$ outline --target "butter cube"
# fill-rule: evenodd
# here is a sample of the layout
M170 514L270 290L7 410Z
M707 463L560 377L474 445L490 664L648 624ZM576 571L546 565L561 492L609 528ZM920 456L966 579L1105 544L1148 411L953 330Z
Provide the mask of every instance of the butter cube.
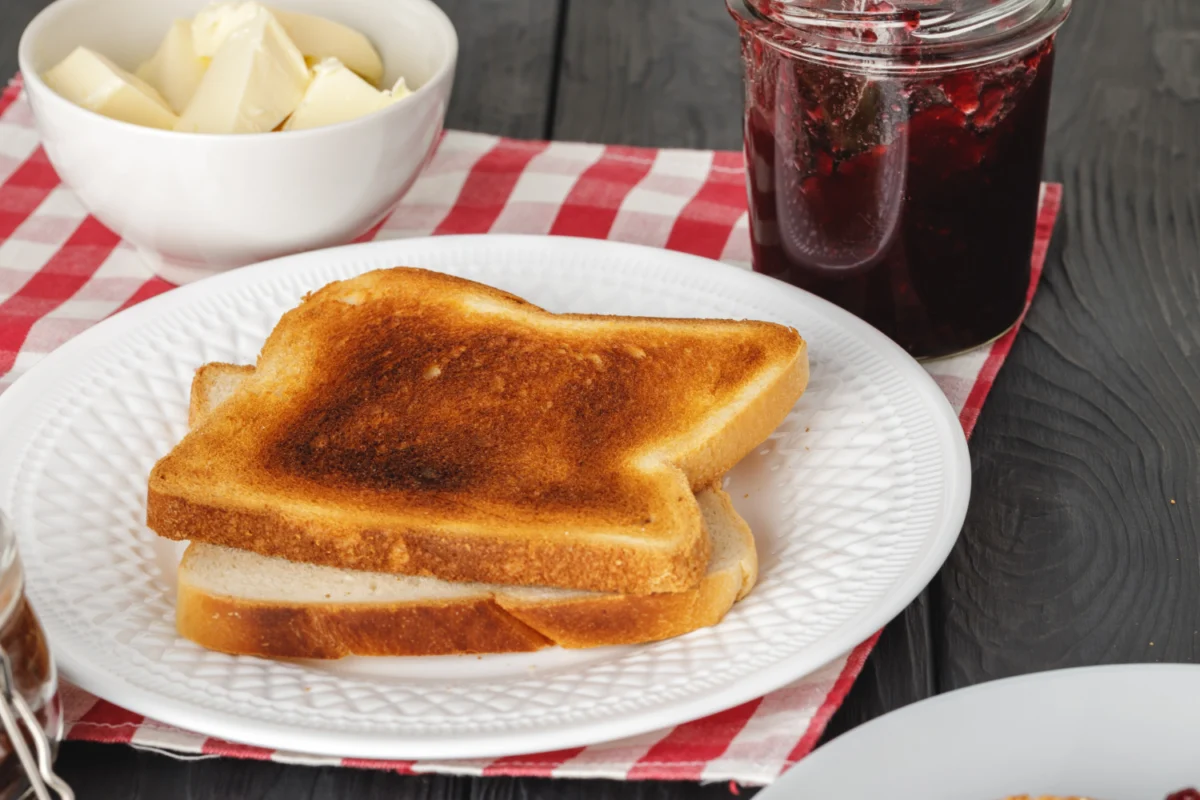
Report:
M199 13L193 20L193 35L197 53L202 56L212 56L230 33L245 24L265 8L273 14L303 55L314 62L335 58L376 86L383 76L383 65L380 56L365 35L349 27L322 17L265 6L253 0L239 2L225 2L210 6Z
M137 76L156 88L176 113L182 113L190 101L206 70L208 61L198 56L194 50L191 21L186 20L176 20L153 57L138 67Z
M410 93L402 77L392 91L379 91L336 59L326 59L314 67L312 79L300 104L285 124L283 130L299 130L335 124L346 121L378 111Z
M374 86L378 86L383 77L384 69L381 57L365 35L349 27L322 17L273 8L273 12L287 31L297 46L305 56L316 61L335 58Z
M118 66L105 57L85 47L78 47L60 63L45 73L44 81L55 91L72 102L108 117L130 123L162 129L172 129L178 119L165 99L149 84Z
M215 133L247 133L272 131L292 113L301 102L309 82L309 72L303 56L271 13L259 5L252 16L227 34L213 55L210 65L176 127L180 131ZM200 36L193 36L199 53Z
M255 19L266 8L259 3L252 0L246 2L228 2L211 5L197 13L192 22L193 47L200 57L212 57L233 31L245 26Z
M393 101L401 99L413 93L412 92L407 85L404 77L401 76L388 94L389 94Z

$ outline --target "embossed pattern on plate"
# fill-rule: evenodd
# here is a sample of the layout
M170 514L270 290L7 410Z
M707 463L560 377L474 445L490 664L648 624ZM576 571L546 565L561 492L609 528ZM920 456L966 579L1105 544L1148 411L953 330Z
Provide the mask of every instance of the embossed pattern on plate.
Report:
M145 302L90 330L51 355L0 399L0 499L13 513L32 597L66 677L89 690L143 714L203 733L279 749L370 758L488 757L581 745L672 725L752 699L815 670L866 638L902 609L933 575L958 535L969 490L969 466L960 426L941 393L920 367L872 328L821 300L766 278L695 257L635 246L575 239L489 236L381 242L295 256L220 276ZM332 280L400 263L449 272L509 290L553 311L766 319L795 326L810 343L812 378L808 391L779 430L729 475L729 491L759 540L761 583L720 625L659 644L576 653L554 650L527 656L454 659L350 659L334 663L284 663L210 653L178 637L172 624L178 546L160 540L143 525L146 477L153 463L183 435L192 370L213 359L251 364L271 326L306 293Z

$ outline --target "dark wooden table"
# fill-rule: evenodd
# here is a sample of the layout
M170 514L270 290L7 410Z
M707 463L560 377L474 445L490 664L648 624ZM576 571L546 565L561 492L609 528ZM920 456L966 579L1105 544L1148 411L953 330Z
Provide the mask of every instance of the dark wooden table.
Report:
M920 599L889 627L826 739L887 711L942 691L1019 673L1097 663L1200 660L1200 535L1200 420L1200 3L1195 0L1081 0L1061 37L1045 175L1065 184L1065 205L1040 292L971 440L975 490L963 535L944 569ZM457 26L463 44L449 126L515 136L653 145L734 149L740 147L741 77L735 28L719 0L439 0ZM184 762L123 747L70 743L58 764L81 798L196 798L713 798L730 796L726 786L423 777L221 760ZM20 30L46 0L0 0L0 74L13 73Z

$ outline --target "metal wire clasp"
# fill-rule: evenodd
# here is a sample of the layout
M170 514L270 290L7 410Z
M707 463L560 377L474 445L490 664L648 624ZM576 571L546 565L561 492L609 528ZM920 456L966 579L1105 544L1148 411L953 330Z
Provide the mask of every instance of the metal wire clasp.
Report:
M22 696L16 691L11 659L4 648L0 646L0 676L4 682L0 689L0 718L13 751L17 756L30 785L34 797L38 800L53 800L50 790L54 791L60 800L74 800L74 793L66 783L53 772L51 746L40 724ZM28 740L32 740L36 753L36 762L28 747Z

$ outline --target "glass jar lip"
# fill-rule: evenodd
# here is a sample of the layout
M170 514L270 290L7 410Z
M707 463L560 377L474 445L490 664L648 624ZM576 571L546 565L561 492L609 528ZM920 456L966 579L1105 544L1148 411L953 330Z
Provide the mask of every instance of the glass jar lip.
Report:
M1073 0L894 0L759 0L726 0L728 9L740 26L773 46L799 56L860 71L905 72L952 69L983 64L1011 57L1030 49L1055 33L1069 15Z

